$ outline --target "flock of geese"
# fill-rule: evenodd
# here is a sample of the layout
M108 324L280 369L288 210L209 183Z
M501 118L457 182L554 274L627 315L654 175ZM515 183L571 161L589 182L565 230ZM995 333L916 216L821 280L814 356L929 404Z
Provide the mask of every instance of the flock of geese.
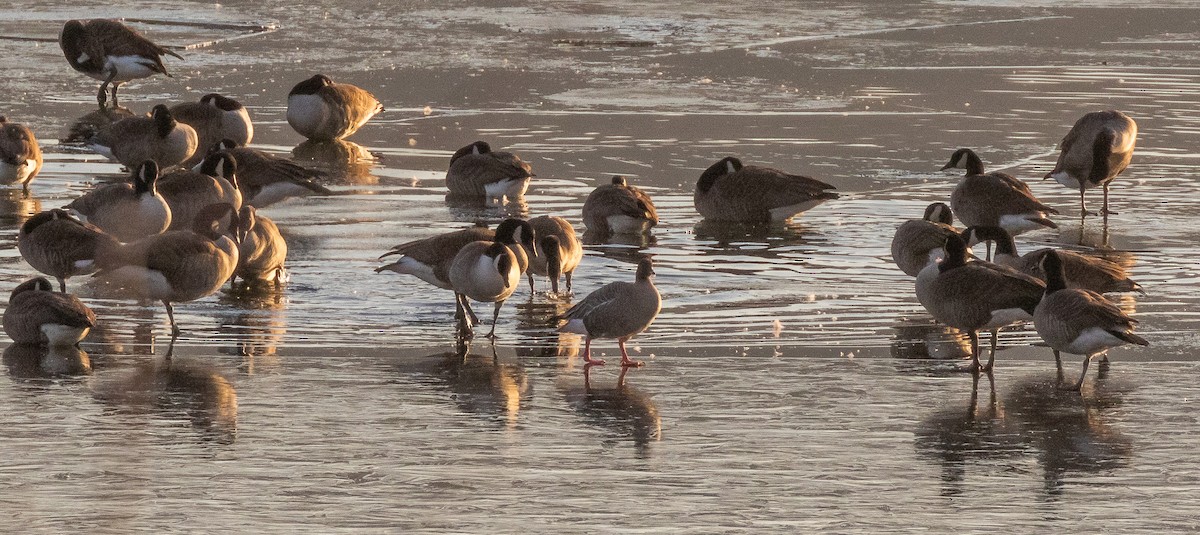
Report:
M99 186L62 208L35 214L19 229L18 248L33 269L57 279L58 291L43 277L16 286L3 317L4 331L19 344L76 345L96 323L95 314L65 289L68 277L95 273L97 284L121 289L133 298L163 302L175 336L179 333L172 305L208 296L241 278L244 285L284 285L287 246L275 224L257 210L293 196L332 193L318 183L321 173L247 146L255 133L249 114L238 101L212 92L191 103L155 106L148 116L138 117L117 106L117 90L123 82L168 72L162 57L174 54L116 20L67 21L60 35L60 45L71 68L101 81L96 100L108 121L90 132L84 145L132 170L129 182ZM1136 322L1100 294L1141 290L1119 266L1098 257L1047 248L1018 256L1013 236L1057 225L1049 218L1059 212L1039 201L1024 182L1001 172L985 172L982 160L970 149L958 149L944 167L966 170L947 204L931 203L922 219L902 223L892 241L892 257L903 272L916 278L916 297L936 320L969 334L973 372L992 370L997 328L1029 319L1059 360L1060 352L1085 355L1078 390L1091 359L1120 344L1148 344L1132 332ZM567 293L584 252L573 226L560 216L505 220L493 230L480 225L395 246L381 257L389 262L375 270L409 275L454 293L458 331L467 337L479 322L470 302L493 303L492 338L502 305L516 291L525 273L532 294L535 275L549 278L550 291L557 295L562 277ZM707 220L730 222L785 221L838 196L830 184L726 156L701 173L694 192L694 208ZM1084 192L1098 187L1104 191L1102 214L1109 215L1108 184L1129 165L1138 132L1133 120L1116 110L1086 113L1063 138L1058 162L1046 177L1079 191L1081 216L1087 216ZM641 259L633 282L612 282L592 292L562 315L560 331L584 335L586 365L604 364L589 353L593 338L617 339L625 367L642 365L629 357L624 344L651 324L662 307L651 259ZM349 137L384 108L368 91L318 74L296 84L288 95L287 123L314 142ZM449 197L501 202L520 200L534 175L528 162L479 140L454 152L445 178ZM581 212L585 226L600 235L647 233L659 220L651 198L619 176L588 195ZM0 117L0 182L27 188L41 168L42 156L32 130ZM980 363L978 331L992 329L992 352L986 365ZM973 258L968 248L986 241L987 259ZM952 227L955 215L966 228Z

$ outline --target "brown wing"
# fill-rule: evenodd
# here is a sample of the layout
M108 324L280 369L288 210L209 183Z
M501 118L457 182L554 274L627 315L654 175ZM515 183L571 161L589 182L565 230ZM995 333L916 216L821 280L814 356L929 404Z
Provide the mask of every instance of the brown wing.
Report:
M117 184L107 184L97 188L74 200L66 206L86 216L90 217L97 213L102 207L115 205L136 198L133 186L128 183L119 183Z
M1099 294L1088 290L1078 289L1069 289L1053 292L1055 316L1067 326L1071 332L1081 332L1086 329L1096 327L1114 330L1125 330L1132 329L1137 320L1127 315L1114 304Z
M339 118L347 135L354 132L375 115L383 110L381 103L370 93L354 85L338 83L323 87L320 91L322 98L329 103L334 113L340 114Z
M85 26L93 41L99 45L101 54L91 57L100 57L104 55L123 56L138 55L153 59L159 72L163 73L167 72L161 61L161 56L167 54L182 59L178 54L154 43L135 30L116 20L104 19L91 19Z

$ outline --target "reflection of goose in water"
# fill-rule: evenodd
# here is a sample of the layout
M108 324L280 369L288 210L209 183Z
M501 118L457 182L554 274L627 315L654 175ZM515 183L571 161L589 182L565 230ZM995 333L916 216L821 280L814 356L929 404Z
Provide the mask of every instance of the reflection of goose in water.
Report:
M42 202L30 192L23 192L20 188L11 189L5 188L0 190L0 225L4 228L19 228L34 214L42 212ZM15 243L11 241L5 245L10 246Z
M234 442L237 430L237 393L231 382L216 368L178 358L157 359L140 363L125 371L117 371L97 384L93 395L101 402L115 407L122 412L136 414L152 414L168 420L185 419L203 435L203 439L226 444Z
M517 362L502 362L493 351L490 355L470 354L468 344L461 343L458 351L438 353L421 360L415 372L427 378L424 382L446 390L453 395L454 401L462 411L491 418L510 430L517 426L522 405L528 403L531 387L523 367Z
M560 387L569 406L582 415L587 422L609 432L608 442L615 443L632 441L638 456L647 456L650 443L661 440L662 423L660 414L651 394L627 384L625 378L630 369L623 366L614 386L597 386L590 381L590 372L585 372L582 385L576 382Z
M278 350L287 332L287 318L284 312L284 300L281 292L264 289L249 288L223 294L218 300L224 305L230 305L241 310L231 321L223 321L218 331L231 335L233 342L232 346L219 349L221 353L238 355L242 357L239 371L251 375L279 368Z
M445 202L450 211L451 216L454 221L471 222L482 220L488 221L499 220L506 218L518 218L523 219L529 216L529 206L523 196L513 201L503 204L488 203L486 198L445 196Z
M87 353L75 346L57 347L49 347L26 344L12 344L3 351L3 363L9 375L15 379L28 380L75 378L92 374L91 362Z
M931 359L941 361L966 359L971 356L969 339L958 330L935 322L906 320L891 326L896 331L891 346L891 357L902 359Z
M706 257L722 257L731 260L712 270L736 275L760 273L762 266L755 265L755 259L772 260L781 259L805 251L815 251L826 240L799 223L784 224L780 223L753 224L702 220L694 226L694 238L700 242L709 241L716 243L702 243L698 245L699 252Z
M325 178L328 182L351 185L373 185L379 183L379 178L370 172L377 158L364 147L353 142L342 140L308 140L295 147L292 151L293 159L302 162L310 162L326 174Z

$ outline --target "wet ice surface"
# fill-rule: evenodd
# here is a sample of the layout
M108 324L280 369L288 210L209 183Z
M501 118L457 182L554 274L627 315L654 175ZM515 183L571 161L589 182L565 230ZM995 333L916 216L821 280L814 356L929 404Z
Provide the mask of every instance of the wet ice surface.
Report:
M176 76L127 84L122 102L137 111L219 90L248 104L256 122L256 145L331 169L334 197L296 200L264 209L289 239L292 282L280 296L217 296L176 307L184 332L168 366L162 309L100 298L81 281L71 282L103 320L80 354L6 349L0 392L6 459L0 502L18 523L56 531L383 531L709 531L739 529L864 531L929 530L1188 531L1197 529L1194 396L1197 314L1197 85L1200 81L1195 8L1165 2L1146 9L1056 9L1052 7L826 4L820 9L748 2L661 8L642 3L424 6L295 6L263 2L179 10L167 2L131 5L117 15L217 23L278 23L279 31L191 50L169 65ZM975 148L988 166L1028 180L1038 196L1069 215L1076 194L1042 177L1053 163L1055 143L1082 112L1108 107L1126 110L1140 125L1135 162L1114 184L1107 241L1150 295L1115 297L1139 318L1150 348L1115 350L1102 378L1093 373L1079 397L1054 391L1054 364L1030 327L1003 332L993 400L985 377L973 406L971 377L952 372L963 340L932 323L887 253L893 228L947 195L958 177L936 171L959 145ZM373 273L377 256L392 245L520 211L446 206L442 179L451 151L476 139L519 152L539 175L527 198L527 214L561 214L579 225L582 198L613 174L625 174L655 197L663 222L650 242L591 247L576 277L577 295L631 275L639 254L654 254L665 308L652 328L631 343L648 365L623 377L614 367L596 369L585 387L577 338L554 335L550 318L568 304L520 290L502 312L497 353L478 341L464 360L454 355L450 297L406 277ZM782 228L730 228L701 223L692 207L691 190L702 168L726 154L827 180L844 194ZM0 40L21 74L0 79L3 113L30 126L48 145L94 105L95 82L69 70L54 43ZM283 119L286 90L317 70L372 90L389 108L350 140L359 145L322 151L304 145ZM34 212L65 204L99 180L117 179L118 167L71 148L51 146L31 199L6 191L0 199L0 277L9 288L33 274L12 246L20 223ZM62 20L91 13L15 5L0 36L54 36ZM1100 221L1063 217L1060 231L1020 236L1019 249L1104 242ZM179 24L138 26L167 45L228 38L235 30ZM379 157L375 162L345 163L363 147ZM601 340L597 349L613 357L616 344ZM315 45L309 31L331 36Z

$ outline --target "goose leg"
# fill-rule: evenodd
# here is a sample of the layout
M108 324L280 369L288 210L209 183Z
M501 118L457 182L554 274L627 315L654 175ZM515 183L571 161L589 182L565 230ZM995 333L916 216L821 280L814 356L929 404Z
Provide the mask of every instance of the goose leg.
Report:
M527 274L530 290L532 295L535 291L534 280L534 276L531 270Z
M993 260L992 247L992 243L990 240L986 242L986 259L989 263Z
M116 82L112 84L111 91L111 99L113 110L119 108L117 97L117 91L121 82Z
M111 84L117 73L114 68L111 73L103 80L97 95L98 104L101 109L105 109L107 103L110 84ZM114 87L113 108L116 108L115 95L115 85Z
M986 365L982 367L982 370L990 373L993 369L994 361L997 348L998 329L994 329L990 331L991 338L989 359Z
M585 367L585 374L588 367L595 365L604 365L605 361L602 359L591 359L590 344L593 339L589 336L585 336L585 351L584 355Z
M1059 349L1053 351L1055 357L1057 374L1057 381L1060 385L1064 379L1064 375L1061 358Z
M173 311L173 307L171 303L166 300L162 300L164 305L167 313L172 330L173 337L177 337L181 332L174 318Z
M979 343L977 331L972 330L968 332L971 350L972 362L970 366L965 370L975 374L979 373L981 366L979 360Z
M568 295L572 290L572 278L573 272L566 272L565 275L566 288Z
M624 367L639 367L644 365L644 362L634 360L630 358L625 347L626 338L620 338L618 341L622 357L621 365Z
M494 307L493 322L491 331L488 333L487 337L493 340L496 338L495 331L496 325L498 318L499 313L504 301L497 301Z
M1109 189L1109 185L1105 184L1103 187L1103 207L1101 213L1106 216L1109 215L1118 215L1118 213L1109 209L1108 199Z
M65 293L66 293L65 280L65 278L61 277L56 277L59 283L60 288L60 292Z
M472 327L479 324L480 320L471 307L469 298L463 294L459 294L463 308L465 312L468 323Z
M1067 390L1080 391L1088 369L1091 360L1094 355L1087 355L1084 359L1082 365L1082 370L1079 378L1077 382L1071 387L1067 388Z

